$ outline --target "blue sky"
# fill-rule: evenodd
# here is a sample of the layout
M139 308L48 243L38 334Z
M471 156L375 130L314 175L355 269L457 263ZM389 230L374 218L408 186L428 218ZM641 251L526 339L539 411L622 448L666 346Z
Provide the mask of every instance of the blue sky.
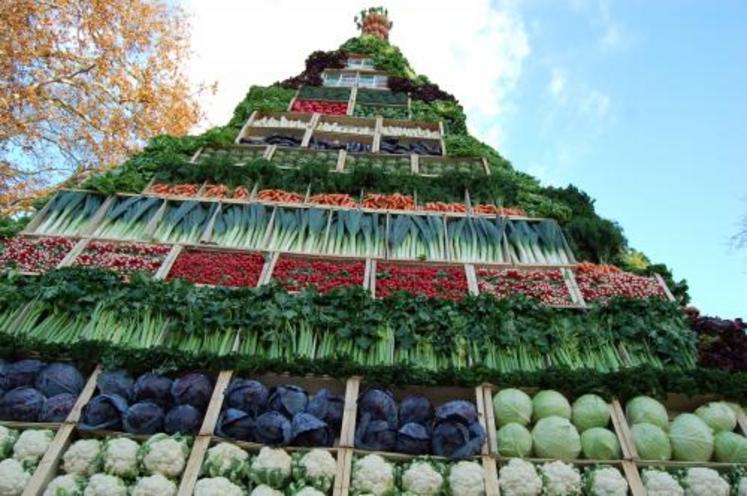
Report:
M653 261L667 263L679 278L687 278L695 305L705 312L726 317L747 316L747 251L730 251L729 240L737 231L740 218L747 213L747 125L747 2L709 1L504 0L500 1L411 0L387 5L394 22L391 41L402 49L415 68L458 97L467 111L471 131L496 148L519 169L532 173L545 183L560 186L573 183L595 198L599 213L620 223L632 246L645 252ZM218 81L218 94L205 101L208 117L206 125L223 124L251 84L268 84L300 72L304 58L315 49L334 49L356 32L351 17L370 2L343 0L292 1L288 0L257 0L250 2L193 0L182 3L192 15L194 58L190 70L195 81ZM268 49L258 49L264 39L269 42Z
M521 78L511 98L512 105L503 122L504 143L500 150L519 168L534 173L550 184L574 183L596 199L598 212L621 223L632 246L645 251L653 260L665 262L689 282L694 304L703 311L727 317L747 316L747 249L737 253L729 249L729 238L736 233L741 216L747 214L747 43L747 2L676 1L660 2L627 1L611 3L585 2L563 5L559 2L530 2L520 8L532 52L523 62Z

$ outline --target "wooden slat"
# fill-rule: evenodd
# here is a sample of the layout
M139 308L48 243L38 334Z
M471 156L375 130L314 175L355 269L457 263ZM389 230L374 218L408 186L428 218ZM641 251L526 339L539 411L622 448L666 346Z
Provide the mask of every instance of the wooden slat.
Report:
M264 285L269 284L272 278L273 273L279 257L281 252L272 252L270 256L269 260L266 260L260 279L259 285Z
M494 456L498 456L497 437L495 414L493 406L493 387L489 384L482 384L484 403L486 406L486 419L487 427L486 431L488 439L489 453Z
M49 447L41 459L32 477L23 492L21 496L34 496L41 495L46 487L52 479L56 476L58 467L62 456L70 444L75 427L71 424L63 424L56 433Z
M354 110L356 102L358 88L354 86L351 90L349 97L348 103L348 107L346 113L346 115L351 116L354 114Z
M199 433L200 435L211 436L213 433L221 412L225 392L233 375L233 371L227 370L223 370L218 375L213 392L204 417Z
M245 134L247 129L250 125L256 115L257 111L256 110L251 113L249 117L245 123L242 127L235 140L235 144L240 144L242 139L243 138Z
M490 427L488 424L488 419L486 409L484 390L482 385L474 387L475 395L475 403L478 413L478 421L485 431L486 433ZM487 438L481 449L481 455L488 456L490 451Z
M102 204L93 216L89 220L81 234L84 236L90 236L100 224L109 209L115 200L117 196L109 196Z
M375 120L375 124L374 137L373 143L371 151L374 153L378 153L380 150L380 145L382 132L383 120L382 116L378 116Z
M213 228L217 218L221 214L222 208L222 203L218 203L218 204L206 225L200 237L199 242L202 243L210 243L212 239Z
M180 482L177 494L179 496L192 496L194 488L200 474L203 461L206 452L209 447L211 440L211 436L198 436L193 444L187 463Z
M277 145L269 145L265 150L265 151L262 158L264 158L268 160L271 160L274 154L277 149Z
M747 415L742 407L736 404L737 413L737 417L738 425L741 431L741 434L747 436Z
M290 101L287 110L288 112L292 111L293 105L298 97L299 93L300 90L297 90L295 94L291 100Z
M414 174L419 174L419 155L415 154L411 154L410 156L411 160L411 173Z
M190 160L190 163L197 163L197 161L199 157L205 148L204 146L202 147L200 147L192 156Z
M371 263L368 286L372 298L376 298L376 283L377 259L371 259Z
M364 289L368 289L369 287L369 283L371 275L372 258L367 258L366 260L364 274Z
M655 272L654 276L661 287L665 293L666 296L669 301L672 302L676 301L675 297L674 297L666 283L663 279L660 274L656 273Z
M171 269L171 268L183 249L183 245L174 245L171 250L167 255L159 268L153 277L156 280L162 280L166 278Z
M71 265L75 260L83 251L90 241L90 238L81 238L73 247L63 258L56 267L57 268L66 267Z
M345 164L347 155L347 151L343 149L339 150L338 159L336 166L336 172L343 172L345 168Z
M353 448L355 444L354 442L355 434L357 410L357 400L359 393L361 381L361 377L356 376L348 379L346 383L345 400L339 446L345 448Z
M627 433L623 425L625 422L621 420L618 414L618 410L622 410L621 409L618 399L613 399L609 406L610 412L610 417L613 425L614 431L620 443L623 459L628 460L633 460L633 453L634 445L631 449L632 439L629 435L629 429Z
M353 449L347 448L340 448L337 454L338 466L333 493L333 496L349 496L352 474Z
M613 422L615 422L615 428L619 430L621 437L621 445L624 454L628 459L636 461L640 459L635 446L630 428L628 424L621 404L618 399L614 398L611 403L612 407Z
M484 156L482 159L483 166L486 174L487 175L491 175L491 170L487 160Z
M485 492L486 496L500 496L500 488L498 478L498 473L496 460L492 457L483 455L481 459L484 472L485 488Z
M34 233L46 216L49 210L51 205L56 197L60 194L59 190L44 206L41 210L36 213L31 220L19 234L23 235L28 234Z
M83 389L79 395L73 407L66 418L65 423L76 424L79 422L83 407L89 402L96 390L97 384L96 382L98 377L102 370L102 365L97 365L89 377Z
M627 460L622 462L622 467L624 475L627 480L632 496L646 496L647 493L642 482L637 468L634 462Z

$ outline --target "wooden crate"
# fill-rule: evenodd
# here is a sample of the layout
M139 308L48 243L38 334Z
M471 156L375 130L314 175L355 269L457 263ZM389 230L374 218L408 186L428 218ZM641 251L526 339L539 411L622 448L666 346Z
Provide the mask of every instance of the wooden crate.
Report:
M406 261L391 259L386 260L376 259L372 259L372 263L370 276L369 287L374 298L377 294L377 286L378 274L381 269L382 265L394 265L408 267L420 267L434 269L461 269L464 273L466 285L464 296L471 292L470 280L470 276L467 271L466 264L435 262Z
M497 442L497 429L493 401L494 395L501 389L494 385L486 383L482 385L483 399L486 413L488 429L488 438L490 450L490 454L501 460L505 459L499 453ZM610 414L610 421L607 428L615 434L620 445L622 456L620 460L607 461L605 460L587 460L583 459L571 460L563 460L568 462L592 464L597 463L607 464L613 462L620 462L624 460L631 460L633 456L629 449L622 426L616 416L616 411L617 405L614 400L608 403ZM531 397L541 390L535 388L519 388ZM533 457L528 457L527 460L537 462L554 461L552 460ZM558 391L564 394L571 405L576 398L569 395L565 395L563 391ZM526 427L531 431L532 423Z
M685 467L704 466L718 468L735 466L735 464L714 462L687 462L673 461L663 462L656 460L641 460L637 450L630 429L631 425L628 421L625 414L625 404L618 401L614 403L614 412L620 425L621 432L628 447L631 459L637 463L652 464L663 464L680 468ZM662 403L666 407L670 422L678 415L682 413L693 413L699 407L713 401L725 401L722 397L715 395L687 396L683 394L676 394L670 393ZM734 405L737 421L735 432L744 436L747 435L747 416L740 406ZM747 469L747 464L743 465Z
M225 393L232 379L239 378L257 380L268 388L284 385L293 385L301 387L308 393L310 398L321 389L325 388L346 399L347 380L325 376L321 377L305 376L301 377L288 374L268 374L256 375L233 372L222 372L214 390L208 410L210 414L206 416L200 431L201 436L213 435L223 408ZM342 435L345 422L344 418L340 434L336 439L333 447L344 447ZM216 436L222 440L260 447L260 444Z
M344 479L343 486L340 492L340 496L348 496L351 492L353 469L353 465L356 459L371 454L378 454L390 463L399 465L400 467L418 458L417 456L394 453L365 451L359 450L351 450L350 463L347 472L343 475ZM498 485L497 473L495 460L489 456L484 455L476 457L470 461L477 462L482 466L484 475L485 496L498 496L500 492ZM434 461L438 461L447 464L447 471L452 464L454 464L458 461L439 457L431 457ZM395 478L399 490L402 491L400 477Z
M251 455L257 455L264 445L242 441L228 440L215 436L199 436L196 440L182 478L178 491L178 496L192 496L195 485L199 479L203 464L209 448L221 443L229 443L239 447ZM339 465L330 493L334 496L338 495L337 488L342 486L342 477L344 473L344 466L347 461L347 450L343 448L319 448L330 452ZM299 452L303 453L313 448L281 447L290 455Z
M598 466L606 466L616 468L625 479L628 484L628 494L632 496L646 496L636 465L632 462L627 460L602 462L590 460L575 460L577 461L564 462L570 464L576 468L583 475L583 471ZM546 462L550 462L555 460L536 460L528 459L526 460L532 462L539 473L539 466ZM497 470L500 471L500 467L507 464L509 460L500 458L497 462ZM498 473L498 486L500 486L500 477Z
M102 440L112 437L124 437L132 439L141 444L152 436L146 435L136 436L118 432L100 431L84 431L77 428L73 425L64 425L57 433L49 449L42 459L32 479L23 492L23 496L37 496L42 494L48 485L56 476L64 473L61 466L63 457L68 448L76 441L80 439L89 439L93 438ZM181 476L173 481L179 487L184 471Z
M483 386L471 387L445 386L422 386L410 385L406 386L390 385L382 385L368 382L361 378L354 378L354 383L349 385L349 397L346 397L344 428L347 419L347 429L344 433L346 447L354 447L356 453L369 453L373 452L355 447L355 433L357 421L358 399L368 388L376 386L387 388L392 392L398 408L401 401L406 397L413 394L419 394L428 398L435 408L451 400L466 400L475 404L478 414L478 423L487 431L487 413L484 402ZM481 449L480 456L490 454L488 438ZM398 457L404 457L411 456L393 452L376 452L383 455Z
M515 269L511 266L491 265L482 264L475 263L476 281L478 292L483 292L483 282L480 273L482 271L510 270L522 273L539 272L546 272L557 271L562 279L562 286L567 293L567 301L563 303L546 303L544 305L561 308L583 308L583 300L580 300L575 290L571 281L572 277L572 272L567 269L559 268L552 268L548 267L531 269ZM495 294L491 291L487 290L486 293ZM507 277L503 274L502 277Z

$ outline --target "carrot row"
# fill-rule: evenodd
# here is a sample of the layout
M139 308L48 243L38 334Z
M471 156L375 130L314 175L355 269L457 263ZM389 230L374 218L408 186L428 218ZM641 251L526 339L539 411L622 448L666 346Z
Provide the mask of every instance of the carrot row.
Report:
M359 204L348 194L319 194L311 196L308 201L313 204L355 208L359 207L375 209L398 210L427 211L451 213L465 213L467 209L465 203L427 202L423 207L416 206L413 196L398 193L390 194L383 194L367 193ZM239 186L232 192L227 186L220 184L207 184L203 192L204 197L219 198L250 199L251 194L245 186ZM257 199L261 201L285 203L301 203L305 200L303 195L278 189L262 189L257 194ZM196 196L200 189L200 185L192 184L181 184L173 185L158 183L151 186L150 191L159 194L185 196ZM501 207L491 204L480 204L474 207L474 213L482 214L512 216L525 216L526 214L522 209Z
M578 264L577 269L580 272L590 274L600 274L617 273L622 271L614 265L604 264L596 264L589 262L582 262Z

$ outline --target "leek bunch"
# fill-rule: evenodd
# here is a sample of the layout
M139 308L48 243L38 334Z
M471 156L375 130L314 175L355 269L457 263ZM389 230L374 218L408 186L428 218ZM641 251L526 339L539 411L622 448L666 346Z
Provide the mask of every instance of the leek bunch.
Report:
M276 211L271 233L267 248L271 250L318 253L322 251L324 244L327 220L327 211L319 208L299 209L278 208Z
M102 205L104 199L99 195L75 191L60 191L51 202L44 218L35 231L39 234L80 235L85 229L89 221Z
M206 204L192 200L170 203L154 234L155 239L162 242L187 243L195 244L200 241L201 236L205 229L206 225L218 207L219 203Z
M146 229L150 221L164 202L158 198L133 196L131 197L119 197L108 210L102 221L93 234L98 237L134 240L144 240L146 236Z
M506 228L506 220L502 218L466 217L458 219L450 220L447 225L449 247L452 260L480 262L505 262L502 246Z
M225 204L217 215L213 228L212 241L221 246L235 247L249 249L260 249L262 245L270 218L266 207L261 204L238 205Z
M365 213L360 210L339 210L332 213L329 235L326 244L325 253L365 257L376 256L381 257L385 256L385 229L382 217L375 213Z
M389 254L390 258L407 259L434 260L446 260L446 243L445 228L442 217L432 215L424 216L400 214L392 216L389 228Z
M562 232L560 228L555 221L546 220L538 222L517 221L509 220L507 226L507 238L509 242L509 249L518 262L524 264L549 265L563 265L572 263L572 258L567 251Z

